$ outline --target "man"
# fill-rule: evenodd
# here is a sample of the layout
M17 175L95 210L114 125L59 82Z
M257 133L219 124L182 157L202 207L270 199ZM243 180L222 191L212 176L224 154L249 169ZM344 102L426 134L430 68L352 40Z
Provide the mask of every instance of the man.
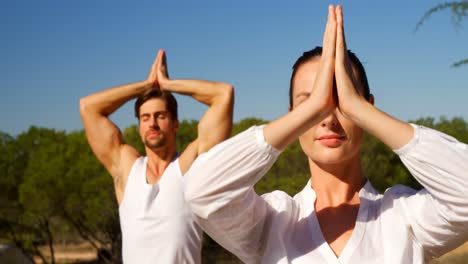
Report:
M307 52L296 62L291 80L291 104L289 113L262 127L254 127L218 145L198 158L186 176L185 196L203 229L215 240L246 263L423 263L452 249L468 239L468 146L447 135L431 129L402 122L378 110L373 104L373 97L369 93L365 71L358 59L346 49L341 6L330 8L322 48ZM382 195L377 192L361 172L361 149L364 130L375 136L396 152L412 174L425 188L419 192L403 186L393 186ZM253 186L271 166L281 150L298 138L303 151L308 157L311 177L304 189L293 197L280 190L260 196L255 193Z
M184 201L183 190L183 176L198 156L229 136L232 127L233 101L233 88L226 83L197 80L170 80L167 75L166 59L164 51L160 50L146 80L109 89L90 95L80 100L80 112L90 146L98 159L106 168L113 178L119 210L123 247L122 254L124 263L200 263L202 232L193 219L192 213ZM190 96L202 103L207 104L209 108L198 124L198 137L179 155L176 151L176 133L178 128L177 103L171 92ZM125 103L136 97L135 114L138 120L139 132L145 147L146 157L142 157L134 148L123 142L121 133L108 117Z

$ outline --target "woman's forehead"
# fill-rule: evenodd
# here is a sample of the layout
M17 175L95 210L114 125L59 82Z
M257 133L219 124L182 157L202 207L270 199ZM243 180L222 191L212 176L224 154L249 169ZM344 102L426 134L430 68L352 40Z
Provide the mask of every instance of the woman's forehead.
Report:
M310 92L315 81L319 68L319 60L313 60L307 62L303 64L298 68L294 77L293 83L294 91L293 89L293 94L297 94L306 92Z
M310 93L320 69L320 57L317 57L312 60L306 62L301 65L297 70L293 80L293 93L294 97L301 94L306 93ZM359 76L359 72L355 65L351 63L352 75L353 80L360 80ZM361 85L358 86L362 89Z

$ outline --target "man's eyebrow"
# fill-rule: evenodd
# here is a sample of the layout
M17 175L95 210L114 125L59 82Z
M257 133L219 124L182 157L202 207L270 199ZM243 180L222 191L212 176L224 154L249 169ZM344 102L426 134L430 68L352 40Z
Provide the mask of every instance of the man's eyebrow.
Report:
M150 113L149 112L141 113L140 115L141 117L145 116L156 115L164 114L168 114L170 112L167 110L161 110L163 111L158 111Z
M149 112L145 112L140 115L145 115L158 114L165 113L169 113L169 111L167 110L160 110L162 111Z

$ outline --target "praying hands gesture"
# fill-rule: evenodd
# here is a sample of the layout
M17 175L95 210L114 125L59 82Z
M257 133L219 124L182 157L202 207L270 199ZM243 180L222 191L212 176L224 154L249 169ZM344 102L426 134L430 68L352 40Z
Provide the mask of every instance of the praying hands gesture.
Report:
M311 80L306 91L296 92L307 98L291 107L291 112L265 126L264 133L266 141L277 149L281 150L323 119L330 115L337 115L352 121L358 126L377 137L391 148L396 149L406 144L413 136L413 128L409 124L400 121L382 112L373 106L373 97L368 100L362 95L362 88L354 73L352 64L349 58L345 39L342 7L330 5L324 34L322 55L314 68L315 72L315 79ZM334 78L337 83L334 87Z
M170 92L189 96L209 107L205 114L199 122L197 129L198 137L192 142L189 145L181 155L180 160L181 171L185 173L197 156L207 151L213 146L229 137L231 131L232 123L234 96L233 87L228 83L204 80L170 79L168 75L166 53L164 50L159 50L158 54L150 71L147 82L154 89L159 89L164 92Z

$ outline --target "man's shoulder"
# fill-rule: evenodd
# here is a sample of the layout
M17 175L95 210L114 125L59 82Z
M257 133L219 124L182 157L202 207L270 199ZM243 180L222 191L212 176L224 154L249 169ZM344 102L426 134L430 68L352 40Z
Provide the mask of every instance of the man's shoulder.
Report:
M141 155L132 147L128 145L123 148L128 148L128 150L122 150L122 152L120 160L119 172L123 175L128 175L128 174L133 167L139 162L144 162L144 161L146 157Z

